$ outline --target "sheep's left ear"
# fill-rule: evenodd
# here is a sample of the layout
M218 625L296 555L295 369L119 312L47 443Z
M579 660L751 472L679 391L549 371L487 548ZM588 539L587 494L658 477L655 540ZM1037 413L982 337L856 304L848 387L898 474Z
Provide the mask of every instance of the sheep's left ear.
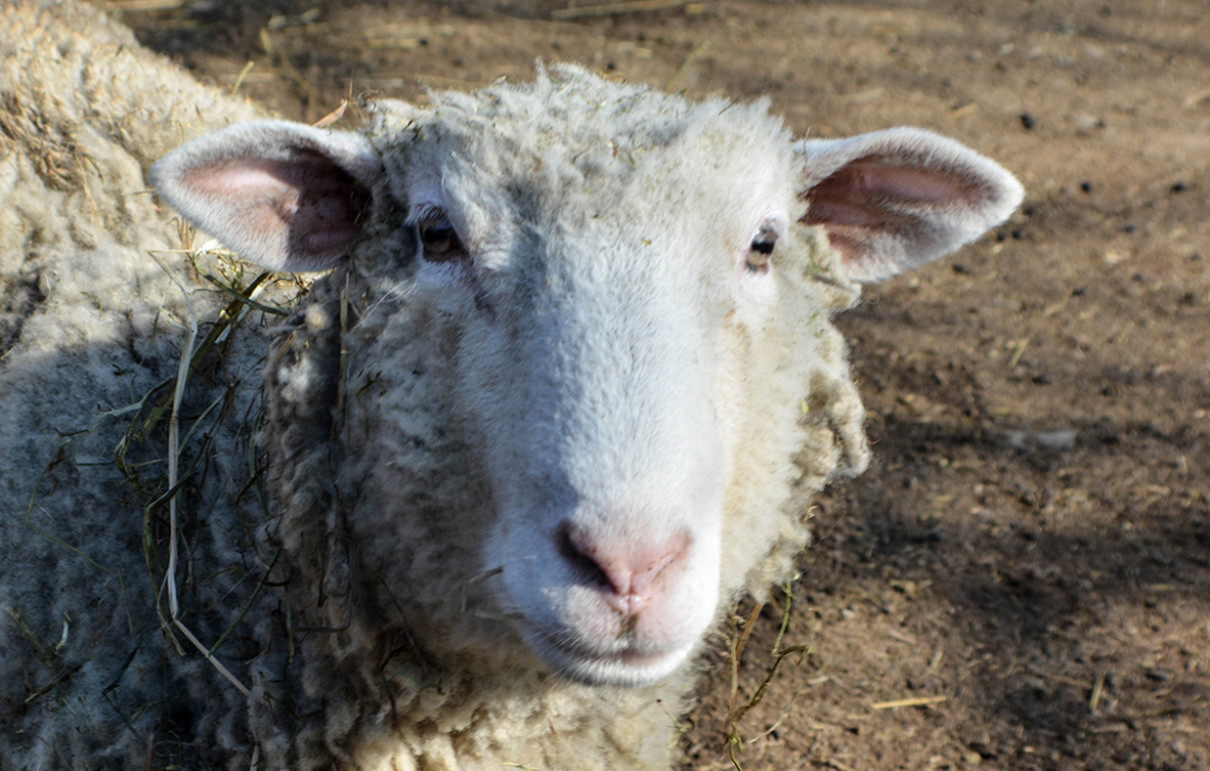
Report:
M374 183L381 173L381 161L367 139L356 133L325 130L286 121L260 121L238 124L195 139L170 153L153 166L149 177L160 194L186 218L250 260L270 270L309 271L330 268L344 256L351 244L363 235L370 216Z
M997 164L953 140L920 129L899 128L842 139L800 141L795 148L804 173L799 196L809 204L802 223L823 226L832 246L840 252L847 277L864 282L883 280L939 258L972 241L1007 218L1021 202L1024 190L1013 176Z

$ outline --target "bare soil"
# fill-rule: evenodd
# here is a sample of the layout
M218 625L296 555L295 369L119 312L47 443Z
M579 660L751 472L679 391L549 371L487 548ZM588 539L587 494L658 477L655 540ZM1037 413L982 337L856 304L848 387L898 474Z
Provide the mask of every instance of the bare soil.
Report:
M238 90L292 118L317 121L346 97L368 92L425 101L425 87L475 88L501 77L529 78L536 60L571 60L698 97L717 93L744 100L763 95L803 135L838 136L905 123L956 136L1015 171L1030 193L1014 221L950 260L869 290L863 305L842 320L870 413L869 430L877 458L867 475L829 490L814 511L818 542L804 557L781 647L810 645L811 653L786 655L759 703L739 716L769 673L783 613L776 606L757 613L733 680L729 656L752 609L745 609L731 637L714 639L713 671L685 733L686 769L731 769L727 743L733 722L743 740L735 756L744 769L1210 769L1210 485L1210 11L1203 0L909 0L647 3L644 9L590 8L594 2L233 2L144 2L107 2L148 45L185 63L204 80Z

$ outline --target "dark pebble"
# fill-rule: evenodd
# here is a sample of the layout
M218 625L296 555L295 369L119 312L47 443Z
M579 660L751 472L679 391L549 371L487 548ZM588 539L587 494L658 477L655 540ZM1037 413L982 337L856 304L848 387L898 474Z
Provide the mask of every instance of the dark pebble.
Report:
M1032 130L1036 125L1035 118L1029 113L1022 113L1020 116L1020 121L1023 128L1027 130Z

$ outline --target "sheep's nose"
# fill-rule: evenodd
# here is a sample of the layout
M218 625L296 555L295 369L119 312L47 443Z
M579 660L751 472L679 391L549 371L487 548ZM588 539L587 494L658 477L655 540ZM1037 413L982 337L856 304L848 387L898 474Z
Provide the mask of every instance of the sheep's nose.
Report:
M655 598L659 597L669 576L682 568L688 561L693 538L685 530L669 537L640 542L606 538L572 526L565 526L560 533L561 555L583 576L594 583L611 607L628 617L637 615Z

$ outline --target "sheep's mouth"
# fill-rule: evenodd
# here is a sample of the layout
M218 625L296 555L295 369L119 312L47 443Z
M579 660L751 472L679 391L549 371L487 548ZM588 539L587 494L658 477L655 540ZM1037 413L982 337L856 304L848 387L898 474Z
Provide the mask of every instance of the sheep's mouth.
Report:
M527 635L539 656L562 675L588 685L605 685L625 687L641 687L651 685L665 678L680 668L695 647L691 644L668 650L650 651L631 646L616 651L602 652L557 641L548 633L538 631Z

